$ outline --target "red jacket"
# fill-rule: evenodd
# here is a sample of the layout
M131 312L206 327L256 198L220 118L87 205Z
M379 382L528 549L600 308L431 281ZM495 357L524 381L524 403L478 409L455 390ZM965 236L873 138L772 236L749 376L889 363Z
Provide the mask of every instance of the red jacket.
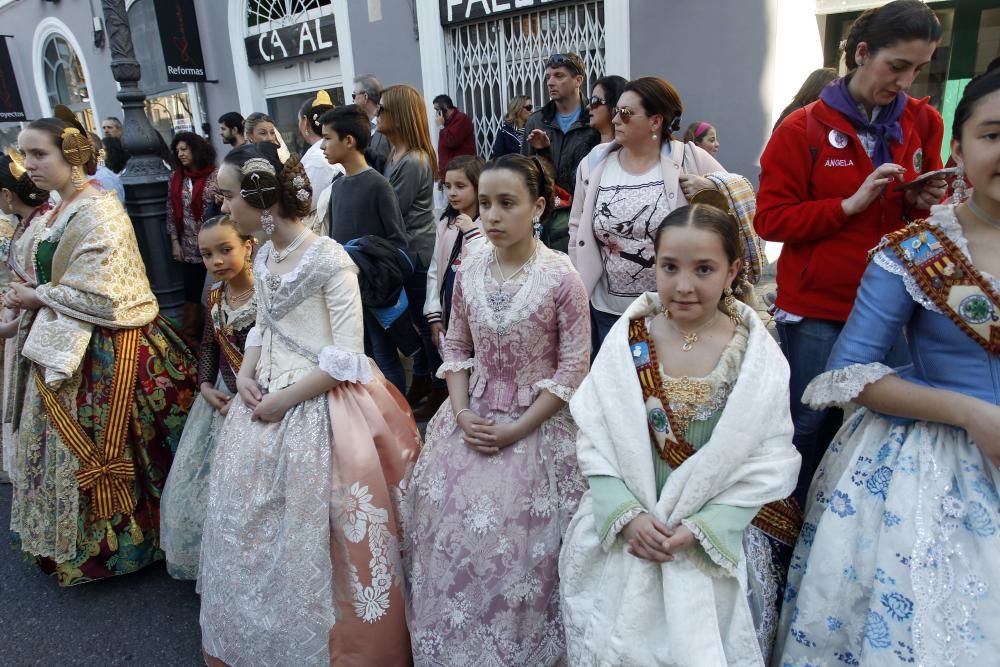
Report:
M459 110L455 109L450 119L446 120L440 131L438 139L438 151L440 178L443 183L448 163L454 158L463 155L476 155L475 135L471 118Z
M875 168L848 119L820 100L789 115L774 132L761 157L761 176L754 227L761 238L785 243L778 261L776 306L799 316L839 321L848 319L867 261L867 252L878 244L882 236L905 225L904 215L913 220L927 216L927 210L909 209L902 194L891 185L863 212L848 218L841 208L842 200L852 195ZM944 127L940 114L925 100L909 99L900 120L904 142L892 144L892 161L907 169L904 178L907 182L923 172L941 168L940 153ZM806 123L811 109L812 123Z

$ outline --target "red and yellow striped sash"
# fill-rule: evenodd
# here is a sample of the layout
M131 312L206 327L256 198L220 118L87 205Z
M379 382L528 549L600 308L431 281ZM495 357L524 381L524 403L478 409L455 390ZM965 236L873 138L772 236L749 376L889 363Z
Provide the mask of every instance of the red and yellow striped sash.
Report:
M44 382L41 370L35 373L35 382L48 415L63 441L80 463L80 469L75 473L80 489L90 493L96 519L108 519L118 512L128 515L134 511L136 501L132 489L135 472L135 463L123 454L134 401L134 390L138 365L140 329L128 329L117 332L115 338L115 359L110 390L107 399L107 416L99 445L94 442L79 423L59 401L57 396ZM99 412L95 411L95 420L99 419Z

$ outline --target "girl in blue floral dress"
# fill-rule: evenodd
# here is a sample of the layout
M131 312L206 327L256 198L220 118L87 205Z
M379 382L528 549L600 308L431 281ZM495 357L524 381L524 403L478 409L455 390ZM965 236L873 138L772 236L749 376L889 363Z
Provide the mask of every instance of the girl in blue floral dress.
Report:
M931 217L889 235L876 251L862 281L855 307L823 374L813 381L803 398L814 407L853 402L863 407L849 417L832 444L811 486L805 520L791 565L776 654L778 665L967 665L992 663L1000 648L1000 472L1000 214L1000 68L971 81L955 114L952 149L975 191L967 204L934 207ZM901 328L905 328L913 365L896 369L879 364Z

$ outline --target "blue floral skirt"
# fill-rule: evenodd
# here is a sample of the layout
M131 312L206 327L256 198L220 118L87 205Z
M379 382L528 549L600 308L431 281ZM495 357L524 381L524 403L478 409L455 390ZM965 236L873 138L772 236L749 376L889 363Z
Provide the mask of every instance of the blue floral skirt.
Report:
M933 666L988 664L1000 653L1000 475L962 429L926 422L898 425L863 408L850 416L832 443L811 485L805 520L791 563L773 664L791 667L811 665L886 665L909 664Z

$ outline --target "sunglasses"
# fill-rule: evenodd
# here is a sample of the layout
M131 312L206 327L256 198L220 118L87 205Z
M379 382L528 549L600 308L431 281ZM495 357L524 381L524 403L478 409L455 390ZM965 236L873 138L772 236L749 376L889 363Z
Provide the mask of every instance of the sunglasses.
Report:
M611 115L613 119L617 115L621 117L623 123L628 124L632 116L648 117L647 115L636 112L628 107L615 107L611 109Z
M363 91L358 91L360 92L352 92L352 100L357 98L357 97L362 95L366 95L367 94Z
M533 110L533 105L530 103L528 103L523 106L523 109L530 112Z
M594 107L603 106L607 104L607 100L603 98L596 96L592 96L589 100L589 106L593 108Z
M585 75L575 60L566 54L553 54L548 60L545 65L545 67L569 67L580 75Z

